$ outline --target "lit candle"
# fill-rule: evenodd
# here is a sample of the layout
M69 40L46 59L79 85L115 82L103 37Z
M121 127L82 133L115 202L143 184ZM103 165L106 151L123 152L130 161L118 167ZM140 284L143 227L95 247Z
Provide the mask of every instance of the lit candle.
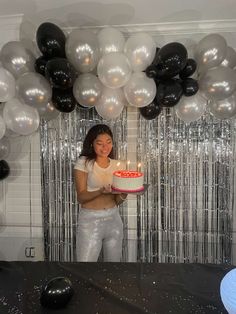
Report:
M116 166L117 166L118 170L119 169L120 163L119 161Z
M127 163L126 170L129 170L130 160L128 160Z
M137 172L141 172L141 163L138 163L137 166Z

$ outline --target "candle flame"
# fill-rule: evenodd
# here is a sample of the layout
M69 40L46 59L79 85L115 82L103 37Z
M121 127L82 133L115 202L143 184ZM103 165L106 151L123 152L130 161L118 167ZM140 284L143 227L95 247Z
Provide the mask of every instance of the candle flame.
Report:
M117 165L118 168L120 166L120 162L118 162Z

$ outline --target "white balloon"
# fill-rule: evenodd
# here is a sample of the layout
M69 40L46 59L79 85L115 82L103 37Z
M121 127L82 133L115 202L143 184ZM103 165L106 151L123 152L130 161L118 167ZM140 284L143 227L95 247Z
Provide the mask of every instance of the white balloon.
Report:
M128 58L130 62L132 68L134 72L144 71L152 62L155 56L156 52L156 45L153 39L149 34L145 33L139 33L132 35L126 42L124 48L124 52Z
M6 130L6 126L3 118L2 117L1 115L0 118L0 139L2 139L5 134Z
M0 68L0 102L5 102L9 100L15 96L15 79L11 73L7 70L1 67Z
M151 103L154 99L156 95L156 85L153 79L149 78L142 72L135 72L137 73L133 73L130 79L124 88L124 93L127 100L130 105L137 107L144 107Z
M98 64L97 70L98 76L101 81L106 87L113 88L119 88L124 86L128 81L131 75L131 66L127 57L122 53L118 52L114 52L114 53L107 54L103 56L100 60Z
M226 56L222 63L221 64L222 66L231 67L229 68L234 68L236 65L236 51L231 47L227 47L227 51Z
M37 110L41 118L42 118L48 121L55 119L59 116L60 112L53 106L52 101L51 101L46 104L37 107Z
M25 48L21 42L15 41L10 41L3 46L0 55L1 60L3 67L7 69L13 76L17 78L21 75L27 72L31 72L34 71L35 58L34 57L31 52L26 49Z
M10 142L8 138L4 137L0 140L0 160L5 159L8 157L10 150Z
M124 47L125 41L123 34L118 30L114 28L110 27L107 27L98 32L98 34L97 34L100 52L101 55L107 54L113 52L122 52Z
M219 34L209 34L200 40L196 47L195 53L195 57L199 68L201 68L201 72L204 72L203 68L207 69L215 67L219 65L223 61L226 56L227 50L227 44L225 38Z
M98 40L95 34L88 30L80 30L76 29L71 32L66 40L66 44L65 48L67 57L70 63L74 66L76 70L80 72L85 73L92 71L97 65L99 57L99 49Z
M113 89L106 87L103 88L102 94L95 108L98 114L103 118L108 120L117 118L121 113L124 107L125 101L126 103L123 91L120 89Z
M6 101L3 111L3 117L7 127L8 128L14 132L21 135L28 135L34 132L38 129L40 120L38 111L35 109L31 107L21 103L18 99L14 98L7 102Z
M204 95L207 99L222 100L232 95L236 89L236 72L232 69L228 67L220 66L210 69L205 73L200 76L199 83L199 89Z
M17 97L21 102L31 106L37 109L38 106L46 104L51 100L52 94L52 89L48 81L41 74L32 72L29 72L22 75L17 79L16 84L16 91Z
M236 268L234 268L225 275L222 280L220 284L220 294L222 302L224 305L229 314L235 314L236 312Z
M79 76L76 80L73 87L73 93L75 98L80 105L87 107L93 107L97 102L102 92L103 86L99 79L93 74L90 73L80 74Z
M179 119L184 121L188 123L191 122L198 120L204 113L205 112L207 100L198 93L194 95L189 97L183 96L182 97L175 107L175 111Z
M209 102L209 110L211 114L217 118L222 120L225 119L229 119L236 116L236 93L232 94L230 97L220 101L213 101L213 100Z

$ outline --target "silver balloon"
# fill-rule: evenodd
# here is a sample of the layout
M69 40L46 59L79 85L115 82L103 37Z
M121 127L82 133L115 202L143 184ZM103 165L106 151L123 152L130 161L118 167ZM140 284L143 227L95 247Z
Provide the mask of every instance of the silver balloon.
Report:
M34 132L38 129L40 120L38 111L35 109L31 107L21 103L18 99L14 98L7 102L6 101L3 111L3 117L7 127L8 128L14 132L21 135L28 135Z
M2 47L0 55L1 61L4 68L5 68L16 78L25 73L34 71L35 58L34 57L30 51L26 50L22 43L18 41L12 41L7 43Z
M107 54L103 56L100 60L98 64L97 70L98 76L101 81L106 87L113 88L119 88L124 86L128 81L131 75L131 70L132 72L131 66L127 57L122 53L118 52L114 52L114 53Z
M80 105L87 107L92 107L96 105L99 98L100 97L102 92L103 86L99 79L93 74L90 73L80 74L79 76L76 80L73 86L73 93L75 98Z
M92 71L97 65L99 57L99 49L98 40L95 34L88 30L73 30L69 35L67 39L65 48L67 57L70 63L74 66L77 71L84 73Z
M121 113L124 107L125 102L126 102L123 91L120 89L113 89L106 87L103 88L102 94L95 108L98 114L103 118L107 120L109 120L117 118Z
M127 100L130 105L137 107L144 107L151 103L154 99L156 95L156 85L153 79L149 78L142 72L135 72L137 73L133 73L130 79L126 85L124 87L124 93Z
M3 118L2 117L1 115L0 118L0 139L2 139L5 134L6 130L6 126Z
M0 141L0 160L5 159L7 158L10 152L10 143L9 139L4 136Z
M178 118L188 123L198 120L204 113L205 112L207 100L198 93L193 96L187 97L183 96L174 108Z
M9 100L15 96L15 79L11 73L7 70L1 67L0 68L0 102L5 102Z
M207 68L207 69L218 66L223 61L226 56L227 50L227 45L226 41L224 37L218 34L209 34L200 40L196 47L195 54L195 58L199 67L202 69L203 68Z
M32 72L28 72L19 77L16 82L16 94L20 101L37 109L38 106L45 104L45 105L51 100L52 94L52 89L49 83L41 74Z
M231 47L227 47L227 53L225 58L221 64L222 66L231 67L229 68L234 68L236 65L236 51Z
M59 116L60 112L54 107L51 101L46 104L38 106L37 109L38 112L41 118L46 119L44 120L49 121L55 119Z
M98 32L98 34L97 34L100 52L101 55L107 54L113 52L122 52L124 47L125 42L124 35L117 29L111 27L107 27Z
M236 72L232 69L227 67L219 66L220 67L213 68L208 70L207 72L200 76L199 83L199 87L200 91L204 94L207 99L221 100L229 97L235 91L236 87Z
M230 97L220 101L210 101L208 106L209 108L210 113L216 117L217 118L222 120L225 119L229 119L236 116L236 93L232 94Z
M148 34L144 33L138 33L133 35L129 38L127 40L124 47L124 52L125 54L128 58L132 67L133 71L137 72L144 71L152 62L155 56L156 52L156 46L155 42L152 37Z

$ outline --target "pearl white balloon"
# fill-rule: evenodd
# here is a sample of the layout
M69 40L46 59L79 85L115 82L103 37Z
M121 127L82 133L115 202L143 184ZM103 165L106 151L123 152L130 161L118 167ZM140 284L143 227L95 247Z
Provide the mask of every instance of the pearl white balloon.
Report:
M220 294L222 302L224 305L229 314L235 314L236 312L236 268L234 268L225 275L221 281L220 286Z
M41 74L32 72L28 72L19 77L16 82L16 94L20 101L37 109L38 106L46 104L51 100L52 94L52 89L49 83Z
M4 120L2 116L0 116L0 139L2 139L5 134L6 130L6 126Z
M198 93L194 95L189 97L183 96L182 97L175 107L175 111L179 119L184 121L188 123L191 122L198 120L204 113L205 112L207 100Z
M106 87L113 88L119 88L124 86L128 81L131 75L131 70L132 72L131 66L128 59L123 53L115 52L103 56L100 60L98 64L97 70L98 76L101 81Z
M153 79L149 78L142 72L135 72L137 73L133 73L130 79L124 88L124 93L127 100L130 105L137 107L144 107L151 103L154 99L156 95L156 85Z
M208 70L207 72L200 76L199 83L199 90L204 94L207 99L222 100L232 95L236 88L236 72L232 69L228 67L219 66Z
M48 121L55 119L59 116L60 112L53 106L52 101L51 101L46 104L37 107L37 110L41 118L42 118Z
M107 27L99 31L97 35L98 39L99 47L101 56L112 52L122 52L124 47L125 42L124 35L117 29L111 27Z
M10 41L3 46L1 50L0 56L3 67L5 68L16 78L27 72L31 72L34 71L35 58L32 54L31 52L26 49L25 48L21 42L15 41Z
M66 55L70 63L74 66L77 71L84 73L91 72L97 65L99 57L99 49L98 40L95 34L88 30L77 30L72 31L69 35L66 41L65 49L66 51Z
M8 157L10 150L10 143L9 139L4 136L0 141L0 160L5 159Z
M211 114L217 118L222 120L225 119L229 119L236 116L236 93L230 96L230 97L220 101L210 101L209 104L209 110Z
M227 47L227 53L225 58L221 64L222 66L231 67L229 68L234 68L236 65L236 51L231 47Z
M132 68L134 72L144 71L152 62L155 56L156 52L156 45L153 39L149 34L145 33L138 33L133 35L129 38L127 40L124 47L124 52L125 54L128 58L130 62Z
M126 103L123 91L120 89L113 89L106 87L103 88L102 94L95 108L98 114L103 118L107 120L114 119L118 117L121 113L124 107L125 101Z
M31 107L21 103L18 99L14 98L7 102L6 101L3 111L3 117L7 127L8 128L14 132L21 135L28 135L34 132L38 129L40 120L38 111L35 109Z
M0 68L0 102L5 102L9 100L15 96L15 79L11 73L7 70L1 67Z
M90 73L80 74L79 76L76 80L73 87L73 93L75 98L80 105L87 107L93 107L97 102L102 92L103 86L99 79L93 74Z
M218 66L223 61L226 56L227 50L227 44L225 38L219 34L209 34L200 40L196 47L195 54L195 58L199 67L202 68L207 68L207 69Z

